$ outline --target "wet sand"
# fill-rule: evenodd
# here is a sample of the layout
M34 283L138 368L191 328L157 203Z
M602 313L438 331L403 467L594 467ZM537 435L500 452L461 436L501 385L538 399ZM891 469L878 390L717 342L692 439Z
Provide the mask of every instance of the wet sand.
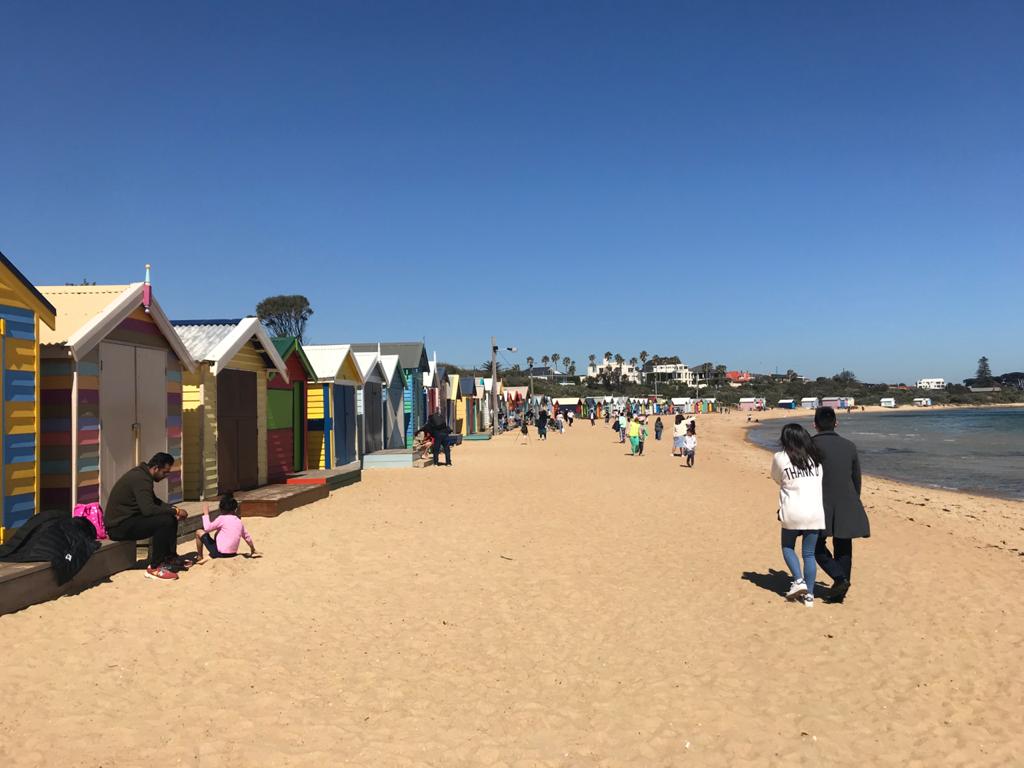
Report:
M744 441L745 414L699 416L698 466L689 471L669 455L670 440L648 441L646 457L629 458L609 428L578 421L566 434L521 446L518 434L457 448L454 468L366 471L363 482L277 519L248 521L264 559L211 562L166 585L128 571L87 592L0 618L4 691L0 756L6 766L293 766L528 766L1009 765L1024 762L1024 668L1019 593L1024 583L1024 504L915 488L869 478L864 485L874 537L855 542L854 585L844 606L786 604L768 454Z

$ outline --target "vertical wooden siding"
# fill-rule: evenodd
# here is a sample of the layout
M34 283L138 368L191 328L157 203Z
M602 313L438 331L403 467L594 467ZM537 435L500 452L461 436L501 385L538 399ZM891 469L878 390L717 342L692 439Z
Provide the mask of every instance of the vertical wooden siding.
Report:
M238 352L226 367L238 370L251 371L256 372L257 396L258 482L260 486L267 484L268 472L267 413L267 377L268 365L254 343L250 342Z
M168 351L166 373L167 395L167 414L166 425L167 429L168 453L175 458L175 468L168 477L168 502L175 503L184 499L182 454L183 446L183 397L182 368L180 362L174 353Z
M183 407L182 417L183 429L182 443L184 496L187 501L216 497L218 485L217 464L217 424L216 420L217 402L217 386L208 363L200 363L194 373L184 372L182 389Z
M98 503L100 499L99 489L100 479L100 448L101 432L100 427L99 346L78 362L78 420L77 495L72 499L72 503Z
M307 427L307 464L310 469L326 469L326 463L324 429L325 413L324 384L309 382L306 387Z

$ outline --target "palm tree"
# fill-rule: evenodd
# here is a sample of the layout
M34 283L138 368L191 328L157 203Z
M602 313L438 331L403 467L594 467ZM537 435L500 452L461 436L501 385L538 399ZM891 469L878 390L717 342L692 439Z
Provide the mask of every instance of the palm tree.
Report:
M611 360L612 358L612 354L609 350L604 353L603 361Z
M551 358L553 366L557 369L558 362L562 357L557 353L552 353Z
M646 363L650 356L646 350L642 350L639 355L639 359L642 365Z
M570 376L575 376L577 368L575 361L570 361L570 363L568 366L568 372Z
M550 361L550 357L547 354L543 355L541 359L542 365L546 367L548 366Z
M592 353L588 355L588 360L591 367L595 366L596 362L596 355Z
M534 365L534 359L532 356L528 356L526 360L527 362L528 368L531 372Z

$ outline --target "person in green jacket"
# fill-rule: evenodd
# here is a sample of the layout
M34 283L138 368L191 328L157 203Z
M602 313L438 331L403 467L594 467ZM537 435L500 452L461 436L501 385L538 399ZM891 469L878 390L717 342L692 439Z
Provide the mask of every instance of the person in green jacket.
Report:
M109 496L104 515L104 522L110 538L115 541L138 541L152 538L151 555L145 577L158 580L176 580L178 571L186 569L190 562L178 556L176 550L178 522L188 516L187 512L156 497L153 484L165 480L172 470L175 460L169 453L156 453L147 463L142 463L125 473L115 484Z

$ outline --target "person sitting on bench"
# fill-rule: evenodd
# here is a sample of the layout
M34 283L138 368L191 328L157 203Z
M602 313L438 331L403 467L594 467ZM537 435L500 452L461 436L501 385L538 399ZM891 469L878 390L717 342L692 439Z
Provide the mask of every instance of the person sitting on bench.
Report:
M143 463L126 472L115 484L109 496L104 515L104 522L110 539L117 541L138 541L152 538L151 555L145 574L147 578L162 580L174 580L178 578L177 571L187 569L189 561L177 556L176 549L178 522L188 516L187 512L156 498L154 484L167 478L173 468L174 458L169 454L161 452L154 455L147 463Z

